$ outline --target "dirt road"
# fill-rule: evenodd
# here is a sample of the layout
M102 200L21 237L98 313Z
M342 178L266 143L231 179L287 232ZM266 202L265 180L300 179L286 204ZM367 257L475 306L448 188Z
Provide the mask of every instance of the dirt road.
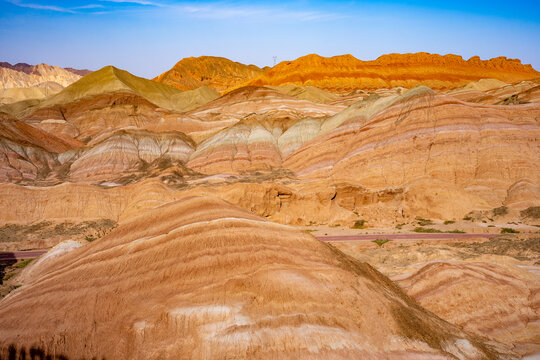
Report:
M0 252L0 260L6 260L27 259L34 258L38 257L47 252L47 250L32 250L30 251L24 251L4 252Z
M378 239L399 240L458 240L480 238L492 238L500 235L498 234L472 234L450 233L411 233L407 234L368 234L354 235L332 236L316 236L317 239L324 242L343 241L370 241Z

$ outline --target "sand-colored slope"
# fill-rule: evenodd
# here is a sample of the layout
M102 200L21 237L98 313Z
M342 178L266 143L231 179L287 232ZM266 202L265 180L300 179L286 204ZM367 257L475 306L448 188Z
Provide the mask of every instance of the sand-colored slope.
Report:
M4 89L0 89L0 105L13 103L26 100L35 99L42 99L46 97L57 93L61 91L64 87L56 83L52 82L48 82L44 83L41 83L35 86L31 87L10 88Z
M64 122L66 127L74 127L75 131L71 134L86 143L96 136L125 128L142 128L157 123L162 116L169 112L160 109L154 104L142 97L127 91L118 91L96 95L65 104L44 107L34 111L23 120L33 123L40 127L47 127L51 121Z
M106 67L88 75L59 93L42 101L26 105L17 103L5 107L6 110L21 117L26 121L33 123L54 120L66 121L76 128L74 136L85 142L98 135L103 133L130 127L155 129L158 122L167 114L188 111L217 98L218 94L214 90L204 87L191 91L183 92L168 86L134 76L124 71L111 67ZM163 131L178 130L161 126L158 130Z
M252 79L261 74L264 70L252 65L246 65L220 57L202 56L197 58L193 57L183 59L176 64L173 68L155 78L155 81L174 87L181 90L191 90L196 89L202 86L207 86L220 92Z
M174 200L174 191L161 182L154 179L150 179L133 185L108 188L83 184L66 182L55 186L43 187L22 186L8 183L0 185L0 199L2 222L7 223L16 223L29 224L45 220L78 222L87 220L104 219L111 219L115 221L126 219L138 214L142 211L162 204L166 202Z
M493 80L489 81L481 81L468 84L467 86L455 90L448 93L450 95L461 100L466 101L485 104L510 105L515 105L534 102L540 102L540 85L538 81L522 81L512 84L498 83Z
M127 72L111 66L107 66L101 69L83 77L60 92L41 101L23 106L16 104L6 107L7 111L19 117L34 118L39 118L44 111L54 111L66 112L63 108L71 104L90 101L96 96L101 97L107 94L122 93L128 93L141 98L150 103L168 110L182 112L190 110L216 98L219 96L215 91L207 88L198 89L191 92L183 92L169 86L135 76Z
M164 108L174 110L185 111L182 104L176 104L175 97L182 93L172 87L135 76L125 71L116 68L112 66L107 66L82 78L58 94L45 101L40 105L43 107L58 104L68 103L77 100L94 95L124 90L133 92L140 96L157 105Z
M522 351L533 350L536 343L536 351L540 351L538 344L540 340L540 276L534 274L510 265L506 266L487 262L467 262L437 261L426 265L413 274L406 277L396 277L398 284L421 305L450 322L460 326L466 330L484 336L488 336L505 343L513 343L523 348Z
M67 69L56 66L52 66L45 64L41 64L33 66L26 64L16 64L15 66L5 63L0 63L0 89L15 88L28 88L47 82L54 82L64 87L69 85L81 78L81 75Z
M373 61L361 61L350 55L337 56L328 58L313 54L302 57L295 60L282 62L254 79L243 84L259 86L269 85L276 86L290 84L305 86L312 86L335 93L347 93L356 89L366 89L389 88L400 86L410 88L420 85L425 85L435 89L450 89L462 86L470 82L485 78L491 78L501 80L505 82L513 82L538 77L539 73L529 65L522 65L519 60L501 57L488 60L481 60L476 56L466 61L462 57L454 55L440 55L425 53L414 54L394 54L384 55Z
M262 115L268 113L272 114L272 118L287 118L300 119L303 117L323 117L335 114L343 109L343 106L335 106L320 104L305 100L298 99L269 88L259 87L243 87L229 93L188 113L198 118L210 120L235 117L233 118L241 119L249 115Z
M540 183L538 163L540 127L539 123L540 107L537 103L514 106L490 106L465 103L444 95L437 95L425 89L413 89L377 113L367 116L364 109L360 109L357 117L352 113L341 125L306 143L284 161L283 166L294 171L301 177L314 178L329 177L358 182L366 187L379 188L398 186L421 179L435 180L484 198L490 205L499 206L505 198L509 187L526 177L536 184ZM434 185L433 190L437 189L439 185ZM424 191L430 189L424 185Z
M300 99L311 101L317 103L329 103L338 99L338 96L312 86L300 86L293 84L286 84L288 85L274 86L266 86L268 87L294 97Z
M217 199L190 197L149 211L119 227L105 237L50 261L35 277L0 302L0 345L6 357L10 343L19 351L35 347L46 353L78 358L82 357L148 359L188 358L193 359L252 358L269 359L278 357L284 359L315 358L319 359L380 358L411 359L498 358L497 354L478 339L443 321L419 307L385 277L366 264L358 263L310 236L285 226L274 224ZM22 314L34 321L19 321Z

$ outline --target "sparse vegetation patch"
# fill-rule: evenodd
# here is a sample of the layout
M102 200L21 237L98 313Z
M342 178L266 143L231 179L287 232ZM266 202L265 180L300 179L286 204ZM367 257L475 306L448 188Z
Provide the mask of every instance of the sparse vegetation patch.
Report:
M442 231L438 230L439 229L427 228L421 227L417 227L412 231L419 233L442 233Z
M422 226L431 225L435 224L430 219L426 219L418 217L415 219L417 220L419 225Z
M24 268L31 263L34 259L26 259L28 260L24 260L15 264L14 267L20 269Z
M526 209L521 211L520 214L522 218L539 219L540 217L540 206L533 206L535 207L530 207Z
M372 242L376 243L379 247L392 240L386 239L377 239L372 241Z
M493 211L494 216L503 216L507 214L508 214L508 208L505 206L500 206L502 207L495 208L491 211Z
M364 229L366 221L364 220L356 220L352 227L354 229Z

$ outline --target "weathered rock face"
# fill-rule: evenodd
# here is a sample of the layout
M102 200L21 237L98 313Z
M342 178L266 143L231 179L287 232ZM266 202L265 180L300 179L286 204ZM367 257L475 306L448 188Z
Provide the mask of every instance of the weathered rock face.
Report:
M109 188L68 182L53 186L45 187L30 187L11 184L0 184L0 204L5 211L1 211L2 223L14 223L29 224L45 220L56 221L67 221L74 222L83 220L106 219L112 219L116 221L132 217L147 209L157 206L169 201L175 200L174 191L158 180L150 179L133 185L121 186Z
M209 174L224 173L236 173L242 171L249 171L275 168L281 166L281 153L278 142L281 135L291 126L301 119L308 117L323 118L339 112L344 107L318 104L305 100L298 99L267 88L248 87L239 89L228 94L189 113L190 116L215 122L236 119L237 123L233 126L218 133L199 144L196 151L192 155L188 166L198 171Z
M330 130L306 143L284 161L283 166L304 178L325 178L352 180L374 189L399 186L422 179L434 180L444 182L482 198L492 207L500 206L510 186L526 177L535 184L540 183L540 174L537 164L540 147L538 140L540 133L540 106L534 103L516 106L489 106L466 103L422 89L415 89L383 106L374 106L378 111L366 111L365 107L351 110L348 115L336 122L337 116L327 120L321 127L331 122Z
M142 170L147 167L167 161L169 166L174 163L186 163L193 150L193 143L191 139L182 133L174 132L156 134L145 131L133 130L116 132L106 138L100 138L89 144L88 149L81 154L71 165L69 174L71 180L81 182L105 181L119 178L137 170Z
M15 119L4 113L0 113L0 182L17 182L23 180L33 180L46 177L51 170L59 165L57 154L77 148L84 144L72 139L67 140Z
M191 90L196 89L202 86L207 86L221 92L254 78L265 71L254 65L246 65L220 57L202 56L196 58L192 57L183 59L176 64L172 69L156 77L154 81L169 85L181 90Z
M443 261L428 264L410 276L398 278L397 283L414 299L422 306L452 323L461 326L467 331L492 338L504 343L513 343L523 351L540 350L538 343L538 335L540 331L540 289L538 276L512 266L506 266L484 262L471 263Z
M498 354L479 340L418 307L390 281L367 264L359 263L307 235L285 226L274 224L216 199L191 197L149 211L117 228L103 238L48 261L26 285L14 291L0 303L0 347L5 357L11 344L17 353L35 348L46 353L74 357L98 358L164 359L173 358L210 359L227 357L274 358L372 358L391 357L403 359L498 358ZM36 320L31 322L20 322L21 314ZM57 340L59 325L62 330L62 341Z
M292 61L282 62L254 79L242 84L260 86L269 85L276 86L288 84L294 84L304 86L313 86L328 91L338 93L347 93L356 89L367 89L390 88L400 86L410 88L420 85L428 86L434 89L452 89L483 78L492 78L508 82L512 82L530 79L538 77L539 73L529 65L524 65L518 60L501 57L483 61L476 56L466 61L458 55L440 55L424 53L415 54L394 54L384 55L373 61L361 61L350 55L338 56L327 58L316 55L308 55Z

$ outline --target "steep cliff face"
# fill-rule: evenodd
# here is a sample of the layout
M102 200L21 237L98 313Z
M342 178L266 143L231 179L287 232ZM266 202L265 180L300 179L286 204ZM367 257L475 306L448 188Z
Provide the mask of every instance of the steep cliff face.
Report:
M6 357L11 344L15 352L34 347L46 354L92 358L167 359L171 358L220 359L224 357L269 359L328 358L373 358L390 357L402 359L497 358L501 355L481 341L420 308L384 276L365 263L356 262L342 253L293 228L273 223L214 198L189 197L151 210L121 225L103 238L44 263L26 285L14 291L0 303L0 351ZM58 318L62 319L62 340L58 341ZM36 321L20 322L22 314Z
M435 89L452 89L483 78L491 78L508 82L512 82L535 78L540 74L529 65L522 65L519 60L501 57L488 60L481 60L476 56L466 61L462 57L454 55L440 55L424 53L414 54L394 54L384 55L373 61L361 61L350 55L337 56L328 58L313 54L302 57L292 61L282 62L254 79L243 84L258 86L270 85L275 86L290 84L306 86L313 86L328 91L338 93L347 93L356 89L367 89L390 88L400 86L410 88L420 85L425 85Z
M220 57L202 56L197 58L193 57L183 59L176 64L172 69L156 77L154 80L161 83L172 86L181 90L192 90L202 86L207 86L221 92L250 80L261 74L263 70L254 65L246 65Z

